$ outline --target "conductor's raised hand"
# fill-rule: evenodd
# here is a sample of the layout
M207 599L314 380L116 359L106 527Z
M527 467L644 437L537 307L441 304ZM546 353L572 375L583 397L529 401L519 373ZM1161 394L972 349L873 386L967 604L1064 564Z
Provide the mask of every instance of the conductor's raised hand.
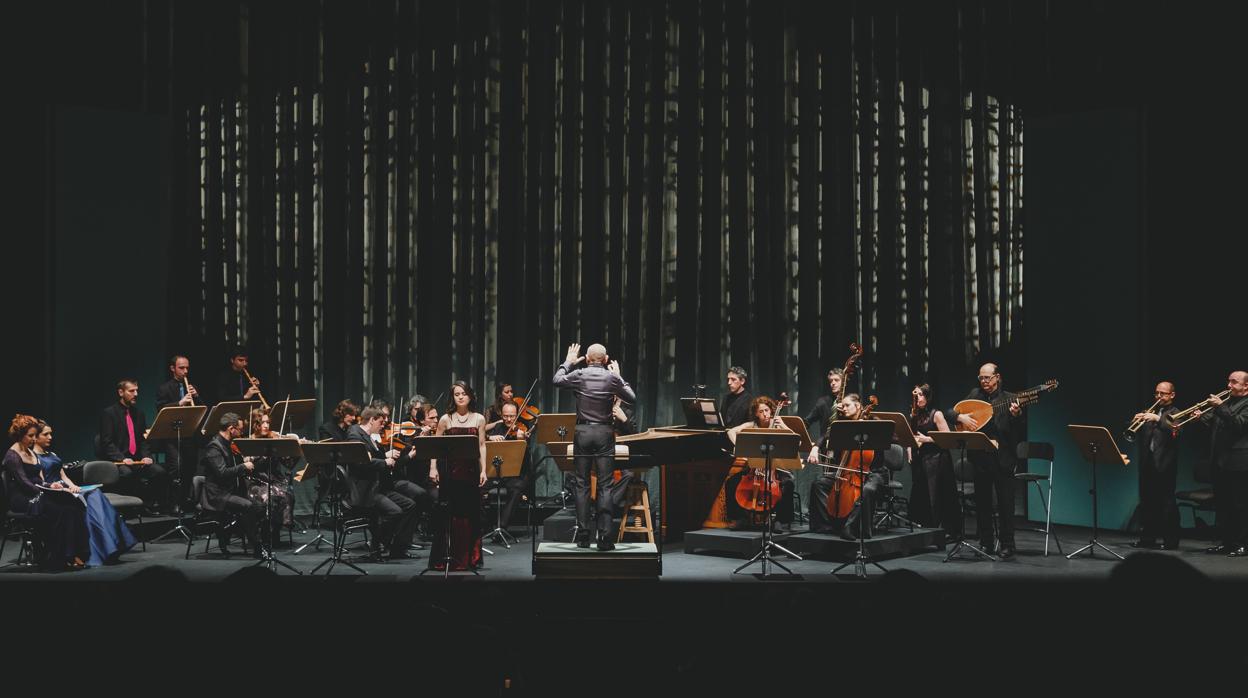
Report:
M608 371L616 375L620 375L620 369L618 360L612 360L608 365Z
M584 357L580 357L580 351L581 345L578 343L571 343L568 348L565 362L575 365L581 361Z

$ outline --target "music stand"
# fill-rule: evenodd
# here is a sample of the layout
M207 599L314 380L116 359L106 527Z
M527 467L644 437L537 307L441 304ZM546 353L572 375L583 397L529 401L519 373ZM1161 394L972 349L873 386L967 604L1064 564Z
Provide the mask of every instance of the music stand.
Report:
M538 416L530 440L550 448L552 442L571 442L574 438L576 422L576 413L545 413ZM561 482L561 492L556 496L562 507L566 509L573 495L566 485L567 481L566 476ZM550 455L555 455L552 449Z
M452 459L480 459L480 445L478 437L469 435L443 435L441 436L429 436L413 439L412 448L418 452L413 458L418 459L437 460L442 464L446 464ZM444 579L449 578L451 563L451 542L449 514L445 511L446 503L441 501L437 503L443 510L444 559ZM438 571L431 566L421 572L420 576L432 571ZM473 565L468 568L475 575L479 574ZM446 488L439 488L439 501ZM444 471L448 476L451 470L447 466ZM434 563L433 557L430 556L430 566Z
M908 417L904 413L894 412L884 412L872 411L871 417L881 420L888 420L894 422L894 430L893 435L894 443L908 449L913 449L917 453L919 445L911 428ZM912 532L915 524L906 517L896 513L890 506L878 523L876 528L883 527L885 523L895 523L907 525Z
M207 412L207 406L170 406L163 408L158 412L146 438L150 440L176 440L177 452L181 458L181 441L184 433L188 436L193 434ZM183 524L184 514L178 518L176 526L151 541L155 543L172 534L179 533L189 542L194 537Z
M300 458L303 454L297 438L274 437L272 438L242 438L234 439L233 443L237 445L240 453L245 457L257 458L262 457L268 458L271 465L281 458ZM272 499L271 482L274 475L271 469L266 485L265 510L265 536L268 540L268 545L261 548L261 558L252 566L267 565L273 571L275 563L301 576L303 573L279 559L273 551L274 543L272 532Z
M340 466L360 465L369 463L371 458L366 445L357 441L332 442L302 443L302 454L310 466L325 466L330 469L335 480L346 476ZM330 563L326 576L330 575L335 565L340 562L367 576L367 572L342 556L345 551L345 533L341 540L337 529L342 517L340 496L335 496L331 488L330 504L331 508L331 515L335 523L335 530L331 556L317 565L310 574L314 574L325 564Z
M316 399L288 399L275 403L270 413L270 420L272 425L282 425L284 417L286 426L293 432L306 424L311 418L315 410Z
M1089 557L1095 557L1095 550L1099 547L1121 561L1125 558L1121 555L1099 542L1097 469L1098 461L1115 462L1124 466L1128 465L1129 459L1121 453L1108 429L1098 426L1069 424L1068 429L1071 436L1078 446L1084 459L1092 464L1092 486L1090 492L1092 500L1092 536L1087 545L1067 555L1067 559L1072 559L1087 550Z
M994 442L981 432L975 431L956 431L952 432L930 431L927 434L940 449L947 451L959 450L964 463L969 462L966 455L967 451L996 451L997 447ZM979 556L985 557L995 562L997 558L978 546L966 540L965 531L965 521L958 527L959 533L954 547L949 552L943 562L949 562L964 546ZM965 498L965 482L961 482L961 499Z
M207 435L211 430L214 434L219 427L219 420L224 414L232 412L238 415L246 423L251 423L249 418L251 410L261 405L261 401L244 401L222 402L213 406L207 418L201 427L201 433Z
M495 488L496 528L484 535L483 539L493 537L507 548L511 547L501 516L501 495L502 479L520 476L528 443L523 440L485 441L487 467L494 466L494 477L498 482ZM513 541L518 543L518 539L512 537Z
M776 514L774 504L770 499L774 460L798 459L799 434L784 429L769 429L743 430L737 434L735 456L739 458L761 458L764 462L764 488L768 515L759 552L742 565L734 570L732 574L737 574L757 561L761 563L762 573L754 576L763 580L772 575L768 568L769 563L778 567L792 578L796 578L793 572L772 557L773 548L799 561L803 558L776 543L771 536Z
M842 452L859 451L859 467L858 471L861 483L865 487L867 476L861 451L870 450L883 457L881 452L890 448L894 430L893 422L886 420L837 420L828 426L825 439L830 449ZM865 537L860 530L855 536L858 540L858 549L853 561L844 563L830 572L834 575L847 566L854 565L855 577L867 579L867 563L873 564L884 572L888 570L865 554ZM864 517L861 511L861 496L854 506L859 508L859 521L870 527L873 523Z
M724 429L724 422L713 399L700 398L680 398L682 410L686 420L686 428L697 429Z
M326 477L331 480L325 487L331 488L335 470L331 468L328 473L323 474L317 464L309 462L305 458L304 468L296 472L291 473L291 489L293 493L293 482L300 482L309 477ZM309 546L315 546L318 551L321 542L331 542L323 536L322 530L319 519L319 511L315 511L314 516L318 533L314 538L295 549L293 554L299 554Z

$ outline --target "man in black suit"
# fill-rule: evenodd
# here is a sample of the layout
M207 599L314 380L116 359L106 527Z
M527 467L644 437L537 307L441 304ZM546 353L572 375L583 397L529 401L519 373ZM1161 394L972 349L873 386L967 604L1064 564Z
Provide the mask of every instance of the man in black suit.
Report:
M118 486L119 490L144 499L150 513L157 514L169 504L169 476L163 467L153 461L145 435L147 427L144 413L137 408L138 382L132 379L122 379L117 384L117 400L101 412L96 457L118 463L120 479Z
M195 442L189 437L197 432L198 424L184 424L181 453L176 438L158 442L158 446L165 455L164 467L170 472L178 474L179 480L177 495L174 504L174 512L178 514L179 502L189 500L191 494L193 477L196 469L195 459L186 455L194 455ZM156 404L157 412L166 407L181 406L191 406L204 403L198 400L198 391L187 379L189 371L189 359L181 355L175 355L170 358L168 368L171 378L157 387Z
M255 469L250 458L240 460L231 452L231 441L244 433L244 421L238 414L226 413L220 417L217 434L199 451L199 473L206 478L200 504L206 511L229 512L237 516L246 539L251 546L253 557L263 558L260 534L260 523L264 514L264 506L242 495L245 490L244 476ZM224 530L219 543L222 552L226 552L226 538Z
M377 519L377 529L374 538L374 546L384 541L389 550L389 558L394 559L413 557L408 553L417 521L418 507L417 500L400 492L387 484L402 455L396 449L384 453L372 435L379 433L385 420L381 411L371 406L363 410L359 424L351 426L348 431L348 439L363 443L369 451L371 462L348 467L348 502L352 508L373 512Z
M241 347L237 347L231 351L230 360L230 365L219 374L216 386L217 390L216 402L227 402L260 400L260 389L258 379L253 382L248 380L246 371L249 363L247 350Z
M1136 434L1140 506L1142 522L1140 539L1131 544L1136 548L1177 549L1180 529L1178 508L1175 499L1178 453L1177 432L1168 418L1177 410L1173 404L1175 397L1174 385L1167 380L1156 384L1155 393L1158 410L1136 414L1134 419L1143 421Z
M1212 408L1196 411L1196 416L1211 428L1211 458L1213 469L1216 518L1222 545L1207 548L1206 553L1225 554L1231 557L1248 557L1248 371L1234 371L1228 378L1227 386L1230 393L1225 400L1213 395L1208 399Z
M1002 377L996 364L988 363L980 367L978 377L979 387L970 391L966 398L997 404L993 411L992 419L981 427L969 414L959 414L951 410L945 413L969 429L978 429L989 438L997 442L997 451L969 451L967 457L974 469L974 478L978 532L983 549L990 552L993 548L993 495L995 491L999 526L1000 559L1013 558L1015 551L1014 527L1013 523L1015 492L1014 474L1017 466L1016 446L1020 439L1018 433L1022 425L1021 408L1013 394L1001 388Z

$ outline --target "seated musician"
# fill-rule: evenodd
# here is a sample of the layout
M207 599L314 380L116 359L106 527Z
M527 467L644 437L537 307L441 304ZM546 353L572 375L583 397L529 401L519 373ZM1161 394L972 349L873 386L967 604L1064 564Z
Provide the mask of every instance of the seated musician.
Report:
M395 489L389 481L401 455L397 450L383 451L372 436L380 432L385 418L379 409L369 406L362 411L360 423L349 427L348 439L365 444L371 457L368 463L348 466L348 503L353 509L371 511L376 517L376 531L373 539L375 546L383 542L387 545L390 559L399 559L411 557L408 552L416 525L417 501ZM374 552L381 552L376 546Z
M249 498L262 504L271 496L272 500L272 516L268 533L272 536L271 540L279 540L282 526L291 524L293 520L294 495L286 481L288 469L293 466L290 459L261 457L254 460L255 468L252 481L248 489ZM251 438L275 438L283 435L272 431L269 410L262 408L252 409L250 433Z
M507 403L513 403L514 392L513 387L510 383L499 383L496 388L495 399L493 403L486 409L485 413L487 437L490 431L496 427L503 421L502 410L503 405Z
M101 412L96 457L118 463L120 479L118 489L124 493L142 498L151 514L157 514L164 510L170 510L170 479L166 469L154 462L145 435L147 428L144 412L137 407L138 383L132 379L123 379L117 383L117 400Z
M729 429L727 433L730 440L735 444L738 436L745 428L766 428L789 429L775 414L776 403L768 396L757 396L750 402L750 413L752 420L737 425ZM728 517L732 522L730 530L744 530L751 527L751 512L738 503L736 494L746 474L752 472L747 468L731 475L725 483L725 499ZM780 500L774 503L777 520L781 525L790 526L794 518L793 493L794 482L792 474L785 470L775 469L772 476L780 484ZM759 470L753 470L752 476L761 478L765 475ZM744 461L739 461L736 465L744 465Z
M818 454L826 472L812 484L809 500L810 531L820 533L840 532L841 537L850 540L871 537L875 498L886 485L885 458L873 458L870 464L865 465L867 478L862 487L858 506L854 506L847 516L837 508L841 488L850 486L855 482L858 471L845 469L853 465L850 458L855 452L845 454L829 451L826 436ZM843 398L837 408L842 420L857 420L862 418L863 410L861 400L857 394L850 393ZM864 458L871 457L872 451L863 451Z
M361 409L352 401L346 398L338 403L329 419L318 428L318 439L322 441L332 441L336 442L347 441L349 428L357 422Z
M513 402L507 401L499 404L501 420L493 427L486 430L486 441L527 440L530 433L521 425L517 425L518 406ZM501 477L499 484L507 488L507 500L503 507L501 518L504 529L508 523L517 503L525 496L532 484L533 476L526 451L519 477ZM487 462L487 474L491 466Z
M417 394L408 401L408 415L407 419L419 428L418 436L425 436L433 434L436 430L436 424L437 420L436 411L425 396ZM432 424L427 423L427 413L430 409L434 409L435 413Z
M245 539L251 545L253 557L263 558L260 535L260 523L264 514L264 506L246 497L245 476L254 470L255 466L251 459L239 459L231 448L231 442L243 434L245 427L243 419L235 413L226 413L220 417L217 434L199 451L199 473L206 479L200 502L206 511L229 512L238 516ZM223 530L219 545L222 552L226 552L227 533Z

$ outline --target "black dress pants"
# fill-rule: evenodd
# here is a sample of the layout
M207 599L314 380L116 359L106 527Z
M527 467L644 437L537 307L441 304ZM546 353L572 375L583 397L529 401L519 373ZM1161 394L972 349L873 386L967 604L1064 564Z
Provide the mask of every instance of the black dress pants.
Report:
M596 503L597 529L600 537L606 537L610 539L614 512L614 502L619 498L615 491L618 484L613 479L615 437L614 428L605 424L577 424L574 440L574 459L575 471L573 483L576 502L576 512L581 536L587 536L590 528L589 508L590 502L590 472L591 466L597 475L598 489Z

